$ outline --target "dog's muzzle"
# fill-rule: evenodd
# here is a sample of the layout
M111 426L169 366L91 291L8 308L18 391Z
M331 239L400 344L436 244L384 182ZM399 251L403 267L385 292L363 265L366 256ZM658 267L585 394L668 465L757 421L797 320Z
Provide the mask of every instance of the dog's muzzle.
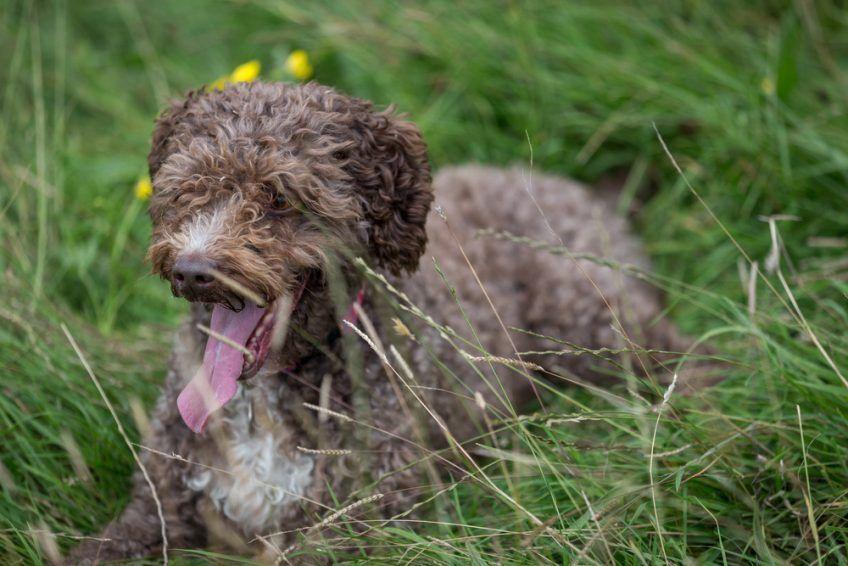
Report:
M195 254L179 255L173 266L171 278L172 286L176 295L192 300L202 300L202 297L211 295L219 285L213 274L217 269L215 262L205 257Z

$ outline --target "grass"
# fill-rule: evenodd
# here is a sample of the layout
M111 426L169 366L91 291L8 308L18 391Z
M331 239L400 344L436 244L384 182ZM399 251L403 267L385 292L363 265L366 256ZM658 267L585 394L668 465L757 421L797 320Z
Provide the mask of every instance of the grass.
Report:
M4 564L46 561L43 530L50 530L63 550L116 515L123 505L133 462L109 414L60 328L64 322L84 350L126 425L132 429L132 398L149 407L168 354L168 334L183 310L142 262L149 226L131 187L143 172L152 120L165 99L227 73L245 60L261 59L264 78L282 79L282 60L295 47L309 51L319 81L382 104L395 103L421 125L436 167L475 159L495 163L525 162L589 182L623 180L620 208L631 215L654 261L653 280L668 293L669 315L690 334L710 339L735 366L721 386L691 399L672 393L661 409L620 389L613 398L574 388L547 394L548 413L494 424L502 446L491 446L478 474L453 477L417 523L396 523L357 538L342 523L304 551L351 562L554 563L848 563L848 389L839 376L848 374L848 195L848 122L846 112L848 18L837 3L777 2L520 3L434 0L414 4L259 1L241 2L85 2L12 0L0 7L0 263L3 293L0 311L0 551ZM657 132L681 167L679 173L664 151ZM91 481L71 455L77 446ZM752 260L759 264L754 286L748 281ZM781 216L771 234L767 215ZM198 551L184 560L212 559Z

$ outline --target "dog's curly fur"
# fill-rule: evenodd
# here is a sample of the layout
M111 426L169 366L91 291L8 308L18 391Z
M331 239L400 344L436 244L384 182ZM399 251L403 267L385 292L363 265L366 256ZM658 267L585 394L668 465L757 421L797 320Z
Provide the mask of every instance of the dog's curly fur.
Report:
M563 347L538 337L551 336L587 348L638 346L683 352L691 345L661 318L661 302L653 287L587 255L647 268L640 246L611 207L579 184L555 177L474 165L443 169L431 184L426 148L417 128L391 111L378 112L370 104L316 84L299 86L257 83L233 85L222 91L198 90L166 111L157 121L148 162L155 190L149 207L154 229L149 255L155 272L170 281L176 256L190 247L212 257L225 275L270 301L291 294L299 283L306 289L291 316L287 340L201 435L191 432L181 420L174 400L201 363L206 338L196 325L209 323L209 309L193 301L190 316L178 333L164 388L155 413L143 458L163 505L169 545L179 548L226 544L242 551L265 535L283 549L339 508L377 493L384 496L343 515L347 522L363 514L387 518L408 509L439 459L422 447L445 445L444 424L457 439L470 438L478 429L481 394L488 410L504 415L533 396L531 381L503 364L474 361L473 356L516 358L520 352ZM129 507L102 534L109 542L88 541L76 549L72 559L112 559L149 555L161 549L160 521L147 483L138 474ZM392 344L409 367L390 357L404 381L394 378L385 361L354 334L337 332L343 313L367 278L353 257L363 256L397 292L382 294L383 282L366 289L360 328L372 324L384 350ZM607 368L592 356L525 355L522 359L573 379L598 381ZM482 229L503 230L568 249L571 255L556 255L507 239L477 233ZM642 354L635 364L650 373L663 361ZM396 308L396 302L414 304L433 321ZM224 288L204 302L233 302L232 293ZM320 405L345 417L312 409Z

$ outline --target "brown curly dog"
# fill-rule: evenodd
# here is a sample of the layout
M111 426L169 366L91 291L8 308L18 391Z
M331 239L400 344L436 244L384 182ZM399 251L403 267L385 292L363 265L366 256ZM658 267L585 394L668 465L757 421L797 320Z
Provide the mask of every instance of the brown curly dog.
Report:
M195 92L163 113L156 124L148 163L155 190L149 207L154 229L149 254L155 272L170 283L174 295L191 301L191 314L177 335L164 387L141 454L150 482L139 471L128 508L101 534L104 541L89 540L74 550L71 561L141 557L170 548L228 547L244 553L275 549L289 559L331 524L342 522L359 532L408 510L446 468L463 473L463 464L442 448L476 436L483 411L495 418L515 417L515 410L550 383L538 376L586 383L614 373L612 365L592 356L534 355L532 351L561 349L563 343L593 349L604 347L631 349L635 366L663 381L670 377L669 361L643 349L684 352L692 345L661 318L661 303L655 289L616 266L648 267L638 243L609 205L578 184L559 178L475 165L444 169L432 182L425 144L415 124L324 86L252 83Z

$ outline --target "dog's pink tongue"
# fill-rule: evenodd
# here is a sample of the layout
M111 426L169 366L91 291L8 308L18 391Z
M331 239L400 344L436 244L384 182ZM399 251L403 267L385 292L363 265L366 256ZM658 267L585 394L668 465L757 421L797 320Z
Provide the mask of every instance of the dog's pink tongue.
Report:
M237 381L243 371L244 359L243 352L211 336L207 342L202 364L190 383L183 389L177 400L178 409L184 421L190 429L197 433L202 431L210 415L225 405L237 392ZM247 342L266 310L251 303L247 302L243 310L237 313L217 305L214 308L211 319L211 330L242 346Z

